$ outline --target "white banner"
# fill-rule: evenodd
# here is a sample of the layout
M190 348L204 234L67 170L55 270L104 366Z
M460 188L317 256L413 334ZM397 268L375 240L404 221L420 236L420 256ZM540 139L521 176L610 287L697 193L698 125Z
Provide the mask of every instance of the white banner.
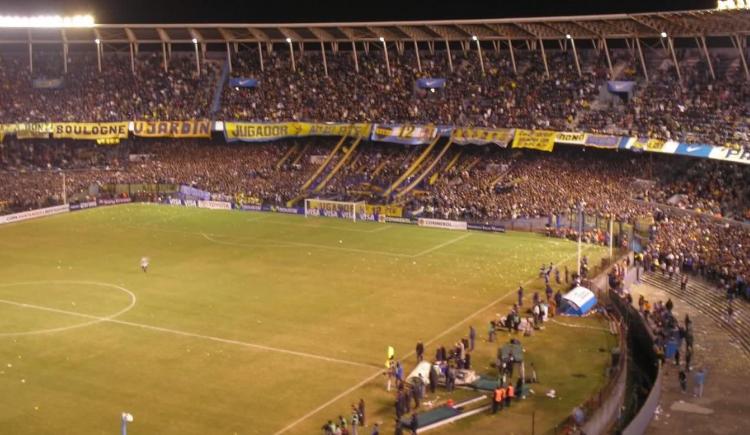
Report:
M418 226L419 226L448 229L453 230L467 230L467 222L463 221L455 221L435 219L425 218L418 218Z
M198 207L201 208L220 210L231 210L231 203L222 201L207 201L200 200L198 203Z
M69 212L69 205L60 205L51 207L28 211L4 216L0 216L0 224L22 221L35 218Z

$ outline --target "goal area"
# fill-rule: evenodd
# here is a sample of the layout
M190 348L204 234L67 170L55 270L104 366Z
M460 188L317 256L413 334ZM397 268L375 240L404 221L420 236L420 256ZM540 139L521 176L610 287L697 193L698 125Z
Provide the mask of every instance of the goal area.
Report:
M345 219L350 219L354 221L361 220L366 213L366 203L363 201L355 202L339 201L319 199L305 199L304 204L304 213L305 217L311 216L318 217L329 217Z

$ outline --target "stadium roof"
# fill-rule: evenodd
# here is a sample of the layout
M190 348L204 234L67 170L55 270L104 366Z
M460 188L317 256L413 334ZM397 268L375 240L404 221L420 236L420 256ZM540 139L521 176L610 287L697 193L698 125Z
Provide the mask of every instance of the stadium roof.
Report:
M664 32L673 38L704 36L736 36L750 34L750 10L694 10L696 11L527 18L420 21L257 24L248 23L200 24L98 24L89 28L46 29L28 28L0 28L0 43L7 44L50 43L89 44L98 39L104 43L192 43L194 39L201 43L286 42L288 38L296 42L324 42L379 41L381 37L388 41L464 41L476 36L481 40L514 40L563 39L568 35L577 39L613 39L658 37Z

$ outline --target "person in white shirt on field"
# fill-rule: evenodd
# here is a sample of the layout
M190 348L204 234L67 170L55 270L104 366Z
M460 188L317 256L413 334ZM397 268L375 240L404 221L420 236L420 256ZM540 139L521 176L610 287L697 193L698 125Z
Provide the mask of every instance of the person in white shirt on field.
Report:
M140 262L141 268L144 273L146 273L149 265L149 261L148 257L142 257Z

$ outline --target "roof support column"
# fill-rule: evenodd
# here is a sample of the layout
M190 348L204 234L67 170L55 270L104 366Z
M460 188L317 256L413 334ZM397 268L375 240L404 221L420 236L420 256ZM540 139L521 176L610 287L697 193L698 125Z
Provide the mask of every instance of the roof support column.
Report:
M388 51L386 42L384 38L382 37L379 38L383 45L384 54L384 58L386 63L388 76L391 77L391 71L390 67Z
M422 72L422 68L421 63L419 49L418 44L416 40L413 40L417 63L419 73L420 72Z
M356 73L359 73L358 57L357 52L356 45L355 41L351 41L352 47L352 53L354 61L355 69Z
M428 46L429 52L431 56L434 56L435 49L434 46L434 41L429 41L427 42Z
M476 43L477 48L479 57L480 65L483 77L485 74L485 67L484 65L482 51L480 42L478 38L479 37L473 36L472 38Z
M668 36L667 41L668 47L674 64L677 76L679 82L682 83L682 79L681 72L676 56L675 49L674 51L673 38Z
M292 71L296 73L296 63L295 59L294 54L293 44L290 38L287 38L287 42L289 46L291 63Z
M491 41L493 48L493 49L495 53L499 53L499 45L497 40L492 40L494 41Z
M543 42L540 38L538 41L540 47L543 63L545 68L546 78L550 78L549 70L544 47Z
M745 74L746 80L750 80L750 74L747 63L742 42L739 35L734 35L729 38L735 38L735 45L737 48L743 67Z
M100 40L96 39L95 41L97 54L97 60L98 72L101 73L102 71L102 52L103 48Z
M642 49L638 37L634 38L635 44L637 48L640 60L641 65L644 75L646 81L648 82L649 80L648 74Z
M168 59L166 43L162 41L162 44L163 65L164 72L167 73L168 71Z
M135 64L134 49L134 45L132 42L129 44L130 50L131 70L131 72L134 76L135 74Z
M512 41L511 39L508 39L508 44L510 55L513 70L514 74L517 74L517 69L514 52Z
M262 71L264 71L264 66L262 50L262 45L260 41L258 41L258 47L259 59L261 70Z
M200 76L201 72L200 65L200 56L197 41L193 40L195 57L196 73L196 75Z
M451 51L449 42L446 38L445 42L447 54L448 61L450 72L453 72L454 70Z
M233 69L230 43L226 41L226 50L228 69L230 73L231 73Z
M714 70L707 47L705 36L701 36L697 41L699 45L702 49L706 59L707 65L708 65L710 74L713 80L715 80L716 79Z
M65 43L63 43L63 70L67 75L68 69L68 51L69 47L66 41Z
M577 52L575 42L575 41L571 36L570 41L571 45L574 55L575 64L577 71L579 79L582 75L579 58Z
M614 77L612 77L613 73L613 68L610 55L609 52L607 43L606 38L602 38L601 40L602 44L602 47L604 51L608 66L610 74L610 78L614 80Z
M29 70L32 75L33 73L33 46L31 36L31 31L29 28L28 33L28 44L29 64Z
M325 50L325 45L323 41L320 42L322 55L323 60L324 72L326 77L328 77L328 71L326 55Z

